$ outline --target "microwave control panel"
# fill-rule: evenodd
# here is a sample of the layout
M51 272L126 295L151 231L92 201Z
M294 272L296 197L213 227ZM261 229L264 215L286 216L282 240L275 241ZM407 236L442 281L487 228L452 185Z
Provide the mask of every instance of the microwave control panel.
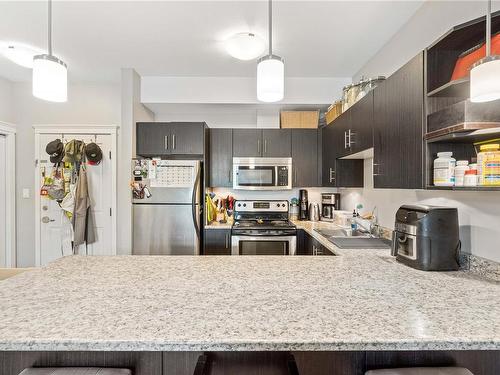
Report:
M289 170L287 166L278 166L277 169L277 186L288 186L289 184Z

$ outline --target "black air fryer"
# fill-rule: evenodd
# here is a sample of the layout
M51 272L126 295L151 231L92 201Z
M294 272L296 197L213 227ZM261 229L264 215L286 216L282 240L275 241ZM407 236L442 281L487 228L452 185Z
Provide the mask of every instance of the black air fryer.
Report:
M460 249L458 213L456 208L421 205L403 205L397 210L395 221L395 229L393 233L392 252L398 261L414 268L427 271L444 271L457 270L459 266L458 258Z

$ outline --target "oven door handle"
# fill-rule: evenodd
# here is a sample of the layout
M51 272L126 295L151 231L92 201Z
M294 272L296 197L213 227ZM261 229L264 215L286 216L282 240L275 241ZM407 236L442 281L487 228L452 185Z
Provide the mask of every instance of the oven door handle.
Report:
M258 234L258 233L247 234L243 233L233 232L232 235L234 237L244 237L247 239L253 239L251 238L260 239L265 238L280 239L294 237L296 237L296 233L281 233L277 235L271 235L267 233Z

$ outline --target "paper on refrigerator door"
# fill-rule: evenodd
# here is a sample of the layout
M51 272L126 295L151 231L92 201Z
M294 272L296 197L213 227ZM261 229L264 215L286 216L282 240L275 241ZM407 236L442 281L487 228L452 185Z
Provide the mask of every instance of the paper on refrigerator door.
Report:
M157 166L157 161L155 160L149 160L148 163L148 178L152 180L156 179L157 177L156 178L157 172L156 174Z
M171 165L158 165L156 169L156 179L150 179L150 187L168 187L189 188L193 186L195 177L195 169L193 166Z

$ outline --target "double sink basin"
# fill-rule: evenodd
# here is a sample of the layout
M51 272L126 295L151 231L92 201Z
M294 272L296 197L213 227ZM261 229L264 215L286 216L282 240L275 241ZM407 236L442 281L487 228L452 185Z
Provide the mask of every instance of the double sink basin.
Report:
M373 237L372 235L358 231L353 231L341 228L335 229L313 229L318 233L324 237L330 242L339 248L344 249L390 249L390 241L384 239Z

